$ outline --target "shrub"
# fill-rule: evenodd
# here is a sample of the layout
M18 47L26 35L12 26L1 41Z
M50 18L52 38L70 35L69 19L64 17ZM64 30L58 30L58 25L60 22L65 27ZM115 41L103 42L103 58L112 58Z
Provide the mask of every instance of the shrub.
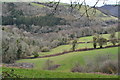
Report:
M39 56L40 55L36 52L33 52L33 54L35 58Z
M117 41L118 43L117 39L113 39L115 38L111 39L110 42L114 45L116 45Z
M3 80L5 78L26 78L22 76L15 73L14 74L14 70L12 69L9 71L2 71L2 76Z
M74 40L72 43L72 50L75 51L77 44L77 40Z
M85 63L86 61L86 65L84 67L84 71L82 72L98 72L110 74L117 74L118 73L117 69L118 71L118 65L117 61L112 61L112 56L114 55L110 54L109 55L105 54L103 55L99 54L95 59L90 59L92 60L86 59ZM87 58L86 56L85 58Z
M54 70L60 66L59 64L54 64L53 61L52 61L48 59L48 61L47 59L43 68L45 70Z
M3 32L5 29L3 26L2 28Z
M41 52L49 52L51 50L47 47L43 47L41 50Z
M97 38L95 37L93 37L93 45L95 49L97 45L97 40L96 42Z
M84 68L79 65L81 64L77 63L76 63L71 70L71 72L84 72Z
M104 44L107 44L107 39L102 37L101 37L97 39L98 45L99 43L100 48L102 48Z
M104 63L103 61L103 63L100 67L100 72L105 73L111 74L115 74L118 73L118 65L117 61L106 60Z
M48 70L54 70L60 66L59 64L55 64L50 66L49 65Z

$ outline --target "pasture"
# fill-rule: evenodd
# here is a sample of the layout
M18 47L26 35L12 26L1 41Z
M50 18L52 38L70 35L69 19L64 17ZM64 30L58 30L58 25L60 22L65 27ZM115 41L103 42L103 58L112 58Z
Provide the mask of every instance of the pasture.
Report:
M30 69L26 69L12 68L8 68L4 67L3 70L4 71L8 71L9 74L11 71L11 69L14 70L14 74L20 75L22 79L23 78L85 78L83 77L87 78L91 78L89 77L94 78L118 78L118 76L112 75L97 74L91 73L78 73L64 72L60 72L46 71L36 70Z

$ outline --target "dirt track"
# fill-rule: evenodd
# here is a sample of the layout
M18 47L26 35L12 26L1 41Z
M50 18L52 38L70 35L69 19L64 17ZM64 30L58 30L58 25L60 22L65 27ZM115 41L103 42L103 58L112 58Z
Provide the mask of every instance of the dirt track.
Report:
M95 48L97 49L93 48L90 48L78 49L74 51L67 51L59 53L48 55L44 56L40 56L36 58L41 58L52 57L61 55L73 52L86 51L94 50L107 48L116 47L120 46L120 45L116 45L114 46L108 46L101 48ZM33 57L25 57L27 58L23 58L26 59L36 59Z

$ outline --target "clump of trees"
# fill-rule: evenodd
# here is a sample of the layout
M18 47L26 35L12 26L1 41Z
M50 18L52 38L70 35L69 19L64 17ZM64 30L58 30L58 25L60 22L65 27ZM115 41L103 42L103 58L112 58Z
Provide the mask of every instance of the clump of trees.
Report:
M2 47L2 62L7 63L12 63L16 60L22 58L26 56L30 53L29 50L29 49L28 45L23 43L23 42L18 39L13 39L3 38Z
M9 15L4 16L3 14L2 19L2 25L12 25L16 24L17 26L23 24L27 26L27 29L29 29L30 25L31 25L35 24L33 25L44 26L49 26L62 25L66 23L65 19L57 17L56 18L53 14L49 14L51 13L44 15L46 16L31 16L33 17L26 15L25 16L25 11L24 11L21 9L19 10L15 8L18 7L17 4L11 3L7 3L3 5L6 5L8 12L5 12L9 14ZM20 2L19 4L21 4Z
M102 48L104 47L102 46L107 44L107 39L103 38L104 37L100 37L97 39L98 45L99 43L100 48Z
M33 24L37 26L51 26L60 25L64 25L66 21L64 19L56 17L52 15L41 16L37 17L21 16L18 16L17 13L13 13L17 15L15 16L2 16L3 21L2 19L2 25L14 25L15 24L19 26L19 25L23 24L27 26L29 30L30 25L34 25ZM62 23L61 20L64 20Z
M101 49L103 46L103 45L107 44L107 39L102 37L103 36L101 36L97 34L93 37L93 47L96 48L97 44L100 46Z
M96 48L97 44L97 38L95 37L93 37L93 47Z
M73 40L72 45L72 51L75 51L77 44L77 40L75 40L77 39Z
M3 27L2 32L3 32L2 36L3 34L2 39L2 62L5 63L14 63L14 61L28 56L32 55L32 53L35 49L36 50L34 45L34 49L33 51L33 46L31 42L29 45L29 42L30 38L27 39L24 35L23 37L23 31L22 33L19 29L10 27L5 26L7 27Z
M110 40L108 40L105 38L104 38L100 35L99 34L95 34L93 37L93 46L95 49L97 45L99 45L101 49L103 46L103 45L107 45L107 42L109 41L110 42L114 45L117 45L115 44L120 42L119 41L115 34L115 32L114 32L110 34L109 39Z

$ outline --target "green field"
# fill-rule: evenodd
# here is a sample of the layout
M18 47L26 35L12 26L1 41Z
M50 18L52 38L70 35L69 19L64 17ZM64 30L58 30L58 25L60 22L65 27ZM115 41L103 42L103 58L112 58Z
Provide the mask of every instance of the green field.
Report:
M95 60L98 56L102 55L105 56L110 55L110 56L109 58L113 60L117 60L118 52L118 47L116 47L112 48L102 49L89 51L75 52L70 53L59 56L46 58L42 58L30 59L24 59L17 61L18 63L25 62L30 63L34 63L35 65L34 69L38 69L42 70L46 61L46 60L50 59L50 60L54 61L55 64L60 64L61 66L55 70L58 71L71 71L69 70L73 67L74 63L78 62L82 65L86 65L84 64L88 61L92 61L93 63L97 62Z
M99 49L87 51L72 52L67 54L51 57L43 58L27 59L22 59L15 62L20 63L32 63L34 64L34 68L32 69L15 69L15 73L19 74L20 75L27 75L25 76L31 78L35 77L33 78L39 78L37 77L42 78L96 78L113 77L118 77L116 76L104 75L88 73L71 73L71 69L72 69L76 62L78 63L83 67L87 65L87 63L93 63L93 65L100 62L97 62L97 58L101 56L104 57L108 58L113 61L116 60L118 60L118 47L113 47L111 48ZM51 52L40 52L39 55L42 56L53 54L56 54L57 53L71 50L71 44L67 44L69 45L62 45L55 48L51 50L49 51ZM48 59L52 61L53 61L54 64L60 65L59 67L54 70L48 71L43 69L45 66L45 64ZM77 45L77 49L88 48L93 48L92 43L82 43ZM85 37L79 38L79 41L90 41L92 38L92 36L88 36L90 37ZM109 34L104 34L103 37L109 38ZM3 68L3 72L5 70L10 70L10 68ZM110 43L108 43L108 45L113 45Z
M100 74L94 73L91 72L101 72L100 71L98 68L98 67L100 68L103 63L107 61L114 61L118 60L118 48L120 48L120 47L112 47L110 48L105 48L97 49L86 51L82 51L66 53L67 54L53 56L49 57L42 58L26 59L21 59L16 61L16 63L33 63L34 65L35 66L31 69L22 69L22 66L25 67L27 66L27 68L29 64L25 65L17 65L20 66L16 68L14 67L7 67L6 68L4 63L3 65L4 67L0 67L0 76L3 70L3 72L9 72L7 73L11 74L13 73L22 76L22 78L118 78L118 76L116 75L114 75L102 74L107 72L102 71ZM43 56L60 53L67 51L71 51L73 39L68 41L69 44L59 46L50 50L49 52L38 52L39 54L39 56ZM87 37L82 37L77 39L78 45L77 43L76 49L82 49L89 48L93 48L93 46L92 39L93 41L93 36L89 36ZM90 18L90 20L99 20L103 21L110 20L116 20L117 18L103 14L101 11L97 10L95 15L92 15L92 13L94 9L92 7L91 10L88 11L88 14L91 15ZM61 19L63 16L65 20L69 19L70 22L76 20L76 18L72 16L67 16L65 12L64 13L63 15L55 16L57 17L61 16ZM71 70L75 65L77 63L81 65L78 67L76 67L80 69L83 68L87 70L85 71L80 71L73 73ZM46 63L48 60L52 62L47 64L47 66L49 66L48 64L58 65L60 65L56 68L55 68L52 70L45 69L46 65ZM21 47L25 47L20 45L20 50L18 44L20 41L16 39L17 42L16 45L18 49L17 51L15 50L14 49L12 50L16 51L16 56L17 54L18 56L21 50L23 52ZM51 9L50 7L40 4L33 3L29 3L33 6L36 6L42 8L47 8ZM86 6L82 5L80 10L80 14L82 14L86 12L85 7ZM102 34L101 36L109 40L109 38L110 34ZM104 64L105 66L103 66L105 69L108 68L112 70L108 62L107 67L106 67L106 64ZM65 10L69 9L68 8L68 4L60 3L63 7L63 5L66 5L67 8ZM35 16L45 16L44 12L42 15L42 13ZM112 43L108 42L107 45L108 46L112 45ZM116 32L116 37L118 37L118 35L120 32ZM42 0L42 2L48 2L48 0ZM96 68L96 64L97 65L97 69L91 69L92 67L95 68ZM10 53L10 58L7 58L12 60L11 55ZM118 72L116 71L115 73L111 71L112 74L114 73L115 74ZM27 52L29 53L32 53L32 48L31 48L31 52ZM88 71L88 72L86 71L90 69L93 71ZM86 13L84 17L83 15L83 20L86 15L87 15ZM80 42L86 42L84 43L78 43ZM15 0L10 0L13 1L17 1ZM29 40L32 41L32 38ZM87 43L87 42L91 42L92 43ZM114 68L116 68L116 63L115 66ZM89 6L86 8L90 8ZM25 40L26 41L27 41L26 37ZM26 52L24 50L24 52L25 54ZM11 73L11 69L13 72ZM102 46L105 47L106 45ZM11 38L13 37L11 36L10 36ZM11 44L8 45L11 46ZM42 37L41 40L42 42ZM98 45L97 48L99 47ZM114 65L113 63L112 66ZM24 0L26 1L28 0ZM40 10L42 10L41 8ZM30 34L32 34L31 32ZM30 46L31 47L31 43ZM9 49L9 47L7 48ZM24 49L26 50L28 49ZM13 53L12 51L11 53ZM22 55L24 55L23 53ZM4 56L6 57L6 55ZM14 66L16 66L15 64ZM94 65L95 67L93 67ZM85 19L86 21L86 18ZM37 30L37 27L36 28ZM41 28L42 30L42 27ZM22 33L22 30L21 31ZM44 41L44 38L43 39ZM6 40L7 42L7 39ZM10 48L11 49L13 48ZM21 58L21 55L20 56Z
M66 54L59 56L51 57L47 58L43 58L29 59L23 59L16 62L20 63L21 62L34 63L35 65L34 69L38 69L42 70L46 61L46 60L50 59L50 60L54 61L55 64L60 64L61 66L55 70L58 71L70 71L70 70L76 62L78 62L82 65L84 66L86 63L87 62L89 61L90 63L90 61L94 63L96 63L95 59L99 56L101 55L105 56L110 55L110 58L113 60L117 60L118 52L118 47L114 47L112 48L100 49L96 50L88 51L74 52ZM49 51L51 52L40 52L39 55L42 56L53 54L59 53L62 52L71 50L72 45L70 44L66 45L62 45L55 48L51 50ZM88 48L93 48L93 47L92 43L81 43L83 44L78 44L77 47L77 49ZM79 41L83 41L83 42L92 40L92 36L88 36L90 37L85 37L79 38ZM110 34L103 34L105 35L101 35L104 37L108 39ZM108 45L113 45L110 43L108 43ZM115 34L118 35L118 32ZM106 46L105 44L104 46Z
M60 53L66 51L70 51L72 47L72 44L67 44L69 45L62 45L50 50L49 52L39 52L39 55L42 56L53 54ZM93 48L93 44L91 43L81 43L77 45L76 48L76 49L89 48ZM84 37L78 38L78 42L85 42L92 41L93 36L87 36L89 37ZM103 34L102 36L107 39L109 40L109 38L110 34ZM109 41L107 44L108 46L111 45L112 45ZM116 37L118 37L118 32L116 32ZM106 46L105 44L103 47ZM97 47L99 47L98 45Z
M31 69L25 69L11 68L3 68L3 71L8 71L10 74L11 69L14 69L14 73L23 77L24 79L24 77L27 78L118 78L118 76L112 75L104 75L100 74L86 73L76 73L66 72L62 72L48 71L35 70Z
M68 45L62 45L50 50L49 52L40 52L39 55L42 56L53 54L62 52L66 51L70 51L72 47L72 45L70 44ZM88 48L92 48L92 46L93 48L92 43L88 43L86 44L78 44L76 48L77 49Z
M72 47L72 45L70 44L68 45L62 45L50 50L49 52L39 52L39 56L43 56L48 55L59 53L67 51L70 51ZM91 43L87 43L83 44L78 44L76 47L76 49L91 48L93 48L93 44ZM110 43L106 44L109 45L113 45ZM107 45L102 46L105 47ZM97 47L99 47L98 45Z
M93 36L90 36L86 37L82 37L78 39L78 42L85 42L92 41L93 40ZM109 40L109 38L110 34L102 34L101 36ZM120 32L116 32L116 37L118 38L120 36L118 36L120 33Z

